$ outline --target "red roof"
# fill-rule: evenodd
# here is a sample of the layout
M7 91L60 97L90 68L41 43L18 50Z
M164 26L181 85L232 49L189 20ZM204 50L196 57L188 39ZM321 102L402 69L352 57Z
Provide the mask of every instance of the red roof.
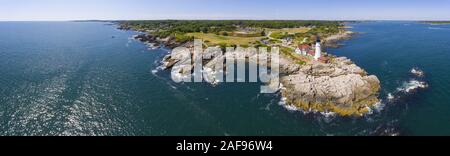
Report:
M315 55L315 51L314 50L310 50L306 53L313 56Z
M301 44L303 45L299 45L298 48L302 50L305 50L310 49L310 46L305 44Z

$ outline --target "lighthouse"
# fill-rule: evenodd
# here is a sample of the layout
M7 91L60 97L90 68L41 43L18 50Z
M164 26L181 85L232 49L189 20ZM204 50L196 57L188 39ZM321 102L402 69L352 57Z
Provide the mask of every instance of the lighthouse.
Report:
M316 43L315 47L315 51L314 60L318 61L321 56L321 52L322 54L321 49L321 42L319 38L318 37Z

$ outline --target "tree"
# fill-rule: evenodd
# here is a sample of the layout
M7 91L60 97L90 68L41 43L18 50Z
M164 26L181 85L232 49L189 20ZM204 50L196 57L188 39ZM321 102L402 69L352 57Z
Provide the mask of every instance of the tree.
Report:
M208 33L208 28L207 27L203 27L201 31L204 33Z

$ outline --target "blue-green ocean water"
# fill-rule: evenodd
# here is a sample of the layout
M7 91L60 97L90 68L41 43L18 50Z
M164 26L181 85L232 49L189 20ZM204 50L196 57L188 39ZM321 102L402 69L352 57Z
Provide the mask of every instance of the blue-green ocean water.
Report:
M273 135L277 136L292 135L387 135L391 134L412 135L450 135L450 97L448 89L450 85L450 73L448 69L450 62L450 26L421 24L413 22L373 22L350 24L354 30L362 33L349 41L342 42L346 45L337 49L327 49L330 53L351 58L359 65L380 78L383 88L380 97L383 101L383 109L375 110L373 114L362 118L345 118L290 111L279 105L280 97L274 94L259 94L260 84L224 84L214 87L207 84L177 84L172 82L167 71L154 72L167 50L148 50L144 44L130 39L136 32L118 30L114 27L105 23L73 22L0 22L0 135L189 135ZM411 78L427 82L431 87L406 94L395 91ZM417 78L408 72L414 67L418 67L426 72L425 78ZM388 92L398 97L392 101L386 99Z

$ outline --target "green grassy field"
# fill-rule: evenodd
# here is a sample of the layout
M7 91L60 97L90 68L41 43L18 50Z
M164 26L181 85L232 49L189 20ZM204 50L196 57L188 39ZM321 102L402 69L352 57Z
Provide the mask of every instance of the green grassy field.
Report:
M191 36L195 38L196 39L201 39L208 45L217 45L221 44L234 45L251 45L255 44L264 37L241 37L227 36L219 35L211 33L187 33L186 36Z
M311 28L303 27L299 28L291 28L275 29L269 29L266 31L270 31L274 33L285 33L292 34L301 33L305 33L309 31L310 29L311 31Z

